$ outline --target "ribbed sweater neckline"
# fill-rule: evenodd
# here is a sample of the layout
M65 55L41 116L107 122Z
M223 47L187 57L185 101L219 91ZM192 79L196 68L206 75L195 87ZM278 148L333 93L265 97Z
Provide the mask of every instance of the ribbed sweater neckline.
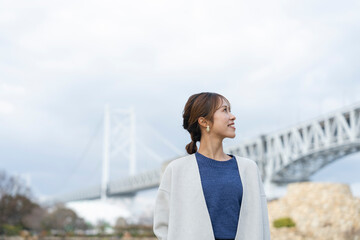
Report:
M233 157L230 159L225 161L221 161L210 158L207 157L198 152L195 153L195 154L198 161L200 161L205 164L208 165L216 167L223 167L233 165L233 164L235 161L235 159L233 155L229 154L226 155Z

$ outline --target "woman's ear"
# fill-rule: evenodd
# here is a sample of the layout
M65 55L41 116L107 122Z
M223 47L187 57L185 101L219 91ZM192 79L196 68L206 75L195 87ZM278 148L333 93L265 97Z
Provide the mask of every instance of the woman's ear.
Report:
M206 128L209 123L204 117L199 117L198 120L198 124L203 127Z

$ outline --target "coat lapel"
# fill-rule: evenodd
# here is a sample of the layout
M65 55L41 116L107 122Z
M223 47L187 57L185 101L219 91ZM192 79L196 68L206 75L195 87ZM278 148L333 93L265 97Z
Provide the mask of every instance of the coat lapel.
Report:
M243 193L242 197L241 206L239 214L239 218L236 236L235 235L235 240L240 240L240 236L242 235L241 231L243 231L242 227L243 225L242 223L245 216L244 217L244 212L247 206L247 183L245 180L245 167L240 160L240 158L238 158L235 156L236 161L237 159L238 168L243 189Z
M195 171L190 175L195 176L195 177L193 185L195 186L194 190L195 190L194 194L199 196L198 200L199 202L198 206L202 206L197 210L198 219L196 221L201 218L202 225L205 228L201 229L198 229L200 235L206 235L206 239L213 240L215 239L210 216L207 207L202 187L200 174L198 165L197 163L195 154L190 154L192 155L189 155L192 165L189 169L191 171Z

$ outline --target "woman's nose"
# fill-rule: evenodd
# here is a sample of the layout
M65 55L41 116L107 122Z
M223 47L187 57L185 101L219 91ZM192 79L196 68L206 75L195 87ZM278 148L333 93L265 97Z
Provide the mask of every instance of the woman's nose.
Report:
M231 119L235 120L236 119L235 115L231 113Z

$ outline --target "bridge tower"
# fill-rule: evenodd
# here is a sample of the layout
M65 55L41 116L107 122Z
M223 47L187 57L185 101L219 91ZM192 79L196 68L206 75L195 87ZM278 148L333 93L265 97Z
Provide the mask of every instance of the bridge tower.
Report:
M102 172L101 187L101 199L104 200L107 198L109 186L109 173L110 161L111 157L116 154L121 153L126 156L129 160L129 172L131 176L134 176L136 172L136 143L135 135L136 137L135 120L135 112L133 107L131 106L127 109L111 109L109 105L110 104L106 104L104 114L104 124L103 147Z

